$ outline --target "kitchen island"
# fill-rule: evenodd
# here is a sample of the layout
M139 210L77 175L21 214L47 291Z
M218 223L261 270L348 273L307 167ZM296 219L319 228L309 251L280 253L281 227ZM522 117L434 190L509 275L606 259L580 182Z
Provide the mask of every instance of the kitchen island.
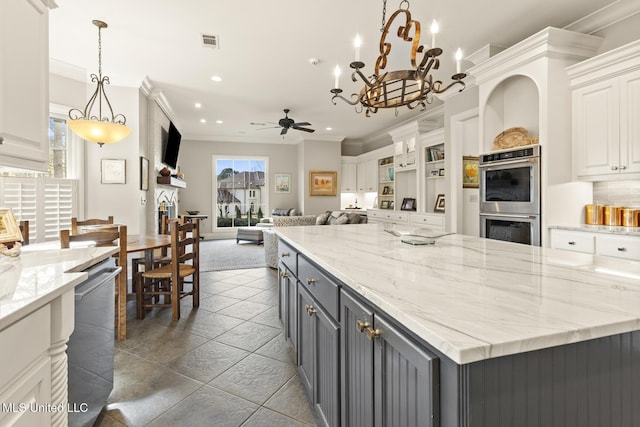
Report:
M416 415L414 422L395 420L401 425L468 426L590 426L639 425L640 412L640 262L523 245L459 235L436 237L433 245L411 246L376 224L342 226L276 228L285 249L280 251L281 287L285 331L297 350L301 375L318 410L328 425L359 425L360 414L370 414L374 423L404 412ZM339 373L336 379L338 400L327 404L326 397L334 370ZM305 346L311 345L316 376L305 367L309 351ZM322 356L333 345L340 354L338 361ZM297 305L287 303L287 296L295 292ZM361 384L371 384L372 398ZM409 391L407 396L393 399L405 389ZM394 333L394 340L385 340L385 333ZM318 319L309 326L306 317ZM429 234L424 230L414 230L418 234Z
M57 249L48 243L28 245L19 258L0 256L0 401L4 405L0 409L0 425L16 425L67 426L67 342L74 328L74 288L86 280L88 275L84 270L110 257L117 252L117 247Z

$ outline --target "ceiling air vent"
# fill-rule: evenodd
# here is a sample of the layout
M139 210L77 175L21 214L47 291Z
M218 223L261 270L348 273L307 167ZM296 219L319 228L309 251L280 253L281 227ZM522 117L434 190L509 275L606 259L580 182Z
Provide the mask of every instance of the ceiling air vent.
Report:
M209 47L217 49L219 48L219 37L216 35L209 35L203 34L202 37L203 46L205 47Z

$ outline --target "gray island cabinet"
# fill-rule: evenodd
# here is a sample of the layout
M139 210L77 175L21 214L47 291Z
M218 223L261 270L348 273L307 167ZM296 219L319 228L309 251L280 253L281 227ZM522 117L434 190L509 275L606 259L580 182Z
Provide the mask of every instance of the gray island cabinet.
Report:
M380 225L368 224L351 226L289 227L277 230L280 240L280 315L287 338L296 351L300 377L323 425L344 427L375 426L511 427L530 426L640 426L640 263L463 236L451 235L438 238L435 246L419 247L402 244L401 238L385 233Z

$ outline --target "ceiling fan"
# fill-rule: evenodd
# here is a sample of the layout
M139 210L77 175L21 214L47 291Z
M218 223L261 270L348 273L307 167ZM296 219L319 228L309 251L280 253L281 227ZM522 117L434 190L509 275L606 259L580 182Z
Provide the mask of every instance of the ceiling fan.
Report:
M259 130L277 128L282 128L280 135L285 135L289 129L293 129L311 133L316 130L308 128L302 126L308 126L312 125L308 122L300 122L296 123L293 119L288 117L289 109L284 109L285 114L285 118L280 119L278 123L268 122L269 123L277 124L278 126L269 127L265 128L257 129ZM264 125L264 123L250 123L253 125Z

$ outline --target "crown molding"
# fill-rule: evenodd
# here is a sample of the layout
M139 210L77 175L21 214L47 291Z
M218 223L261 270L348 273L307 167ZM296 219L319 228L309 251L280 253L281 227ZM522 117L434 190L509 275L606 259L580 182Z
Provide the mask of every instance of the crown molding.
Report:
M175 122L176 126L180 124L175 121L175 116L171 107L166 97L161 89L155 87L150 79L146 76L143 80L140 86L140 90L145 96L149 100L155 102L158 106L170 120Z
M636 0L619 0L598 10L564 27L567 30L588 34L593 34L632 16L640 13L640 3Z

